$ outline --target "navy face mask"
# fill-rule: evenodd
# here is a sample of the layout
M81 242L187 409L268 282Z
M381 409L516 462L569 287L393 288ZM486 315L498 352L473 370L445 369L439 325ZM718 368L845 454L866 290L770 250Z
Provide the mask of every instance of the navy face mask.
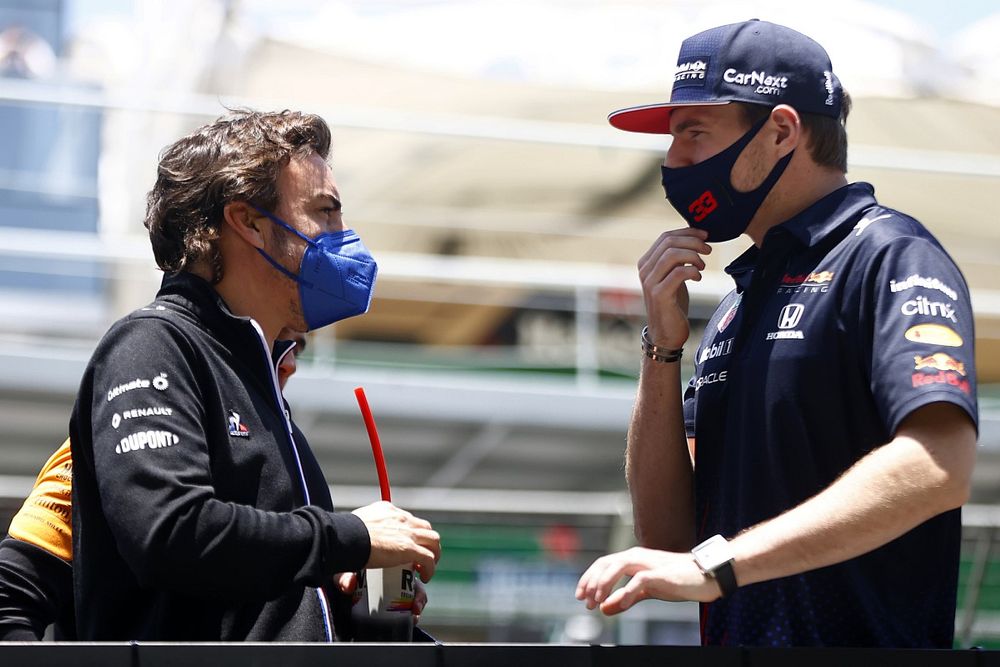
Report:
M697 164L676 168L661 167L663 186L668 200L691 227L708 231L708 242L721 242L735 239L745 231L764 200L784 171L791 159L794 151L781 159L759 187L749 192L739 192L732 186L731 172L740 154L767 121L765 117L733 144L714 156Z
M279 271L298 283L302 310L310 331L368 311L373 293L377 272L377 263L354 230L322 233L314 238L309 238L273 214L253 207L276 224L301 238L308 244L303 254L298 274L293 274L262 250L257 249L260 254Z

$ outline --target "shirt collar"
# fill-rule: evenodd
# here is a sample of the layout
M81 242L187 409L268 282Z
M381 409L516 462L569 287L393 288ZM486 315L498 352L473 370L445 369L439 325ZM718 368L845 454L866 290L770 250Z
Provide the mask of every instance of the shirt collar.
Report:
M753 273L760 250L756 245L752 245L734 260L723 270L732 277L737 286L737 291L742 292L749 288Z
M765 236L764 243L783 235L790 236L802 246L815 247L846 225L853 225L862 211L876 204L873 186L867 183L860 182L847 185L834 191L783 223L769 230ZM751 246L724 269L732 277L739 291L744 291L749 287L753 272L759 258L760 250L757 246Z
M873 186L867 183L859 182L842 187L827 195L785 222L769 230L765 236L763 243L767 244L769 235L789 234L805 247L813 247L823 242L826 238L840 230L842 226L854 223L862 211L876 204Z

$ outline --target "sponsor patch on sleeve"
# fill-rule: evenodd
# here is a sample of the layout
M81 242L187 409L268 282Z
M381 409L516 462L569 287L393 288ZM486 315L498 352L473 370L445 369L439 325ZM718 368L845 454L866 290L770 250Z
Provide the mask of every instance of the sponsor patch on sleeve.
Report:
M913 326L906 330L903 337L912 342L921 343L934 346L957 347L962 347L964 342L961 336L951 328L944 325L928 323Z
M115 448L116 454L123 454L135 451L150 449L157 449L170 447L179 443L179 439L177 435L171 432L163 430L151 430L134 433L122 438Z
M964 363L943 352L937 352L926 356L920 355L914 355L914 372L911 377L912 385L915 388L931 385L948 385L956 387L967 394L971 394L971 387L966 377L966 369Z

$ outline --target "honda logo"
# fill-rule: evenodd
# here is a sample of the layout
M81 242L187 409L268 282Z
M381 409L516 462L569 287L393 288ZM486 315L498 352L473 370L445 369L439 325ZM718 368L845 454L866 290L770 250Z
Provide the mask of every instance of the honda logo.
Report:
M779 329L791 329L797 326L801 318L805 307L801 304L789 304L782 308L779 315L778 326Z

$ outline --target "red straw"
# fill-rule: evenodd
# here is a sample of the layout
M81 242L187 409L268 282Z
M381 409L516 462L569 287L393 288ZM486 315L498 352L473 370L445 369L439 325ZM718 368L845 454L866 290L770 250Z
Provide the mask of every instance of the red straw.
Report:
M377 471L381 493L382 500L391 502L390 485L383 453L375 422L364 391L363 387L358 387L354 390L367 430Z

